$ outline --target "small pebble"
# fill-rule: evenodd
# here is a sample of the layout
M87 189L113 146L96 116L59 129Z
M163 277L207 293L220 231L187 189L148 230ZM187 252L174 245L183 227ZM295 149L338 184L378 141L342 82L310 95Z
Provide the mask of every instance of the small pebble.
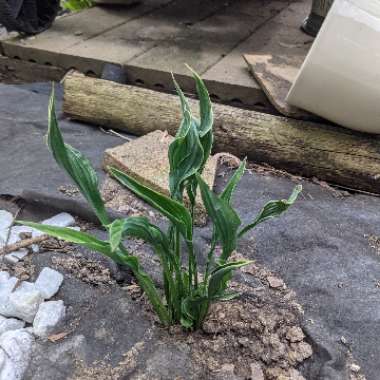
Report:
M66 309L62 300L57 301L53 301L43 302L40 306L37 313L33 323L33 331L35 335L40 337L45 338L51 333L52 333L55 327L64 319L65 315Z
M302 341L305 337L305 336L301 328L299 327L294 326L294 327L289 328L286 334L286 338L291 342L293 343Z
M250 367L251 371L251 379L254 380L264 380L264 375L260 364L256 362L255 363L251 363Z
M0 283L6 282L8 280L10 276L8 272L4 271L0 271Z
M20 249L12 252L4 256L4 261L9 264L15 264L21 260L28 255L28 251L26 248L22 248Z
M0 230L6 230L12 225L13 219L13 215L9 212L5 210L0 210Z
M25 322L14 318L7 318L0 316L0 336L4 333L8 331L21 329L25 326Z
M64 212L62 212L52 217L42 221L41 223L47 225L61 227L67 227L71 226L75 224L75 220L73 216L71 214Z
M270 287L275 289L282 288L283 288L285 284L284 283L282 280L276 277L272 276L268 276L267 279Z
M32 347L34 340L32 335L23 330L14 330L3 333L0 337L0 346L6 354L6 359L0 375L0 380L21 380L28 366L31 357Z
M35 287L40 291L44 299L49 299L55 295L58 291L63 281L63 275L57 271L47 267L44 267L40 273L35 283Z
M359 365L355 364L351 364L350 368L352 372L357 373L361 370L361 367Z
M15 317L31 323L33 320L37 312L39 306L42 302L43 298L40 292L33 286L29 288L20 286L20 287L10 294L8 298L8 304L6 312L2 315L10 317Z

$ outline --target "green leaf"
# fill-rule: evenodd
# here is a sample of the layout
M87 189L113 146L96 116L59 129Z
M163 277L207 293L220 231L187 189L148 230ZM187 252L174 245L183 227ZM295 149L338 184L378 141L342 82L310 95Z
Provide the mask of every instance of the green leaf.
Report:
M302 190L302 185L297 185L294 189L288 200L279 200L269 201L263 208L259 214L253 222L246 226L239 232L238 237L242 236L250 230L257 226L259 224L280 215L288 209L292 205L293 205Z
M202 137L209 133L212 129L213 123L213 115L212 106L208 91L202 79L190 66L186 65L191 72L195 80L196 85L196 89L198 96L199 100L200 116L200 122L199 127L200 133L200 137Z
M199 186L201 191L202 199L208 214L213 222L216 230L217 238L222 244L222 254L220 258L221 262L225 262L236 247L237 235L237 231L242 222L236 212L224 199L220 198L209 189L207 185L199 175L196 175Z
M138 259L135 256L123 254L123 252L120 253L124 258L124 264L130 267L139 284L143 290L146 294L148 298L159 318L161 322L165 325L170 325L170 318L167 310L163 303L162 304L161 298L155 286L153 281L150 276L141 269Z
M165 254L165 258L174 264L175 262L175 257L171 251L169 242L165 234L156 226L150 223L146 217L139 216L137 217L131 217L124 219L117 219L109 225L109 239L112 249L116 250L125 236L129 236L141 239L158 249L161 252Z
M110 244L107 242L100 240L93 236L84 232L76 231L70 228L62 227L51 226L32 222L22 221L17 221L17 223L31 227L36 229L50 236L67 241L73 243L81 245L94 251L97 251L105 255L110 257L116 261L121 263L117 255L112 252Z
M231 278L233 271L239 268L248 265L253 261L242 260L240 261L227 263L220 266L212 272L210 278L208 286L208 296L209 300L213 300L218 298L223 295L227 285L227 283Z
M207 314L209 306L209 299L205 295L199 294L195 294L185 298L182 302L181 313L182 311L181 324L186 328L198 328L201 324Z
M182 118L181 124L172 143L170 145L168 154L170 166L169 181L170 192L173 199L182 200L184 185L185 187L185 181L190 178L193 174L199 171L204 161L204 151L200 140L197 122L192 116L190 107L180 87L173 76L173 81L181 102Z
M172 79L177 93L180 99L181 105L182 114L184 119L186 118L185 115L190 115L191 117L191 110L188 102L181 88L175 79L175 78L172 72ZM177 130L177 135L182 135L182 124L178 131Z
M191 67L187 65L188 69L191 71L196 83L196 90L198 95L199 101L199 106L200 122L197 122L197 127L199 131L199 135L200 141L204 151L204 155L202 164L200 172L202 172L205 165L211 153L213 142L213 133L212 129L214 120L212 106L208 91L202 79Z
M191 241L192 239L192 220L189 211L180 203L141 184L126 174L115 168L109 168L111 175L130 190L168 218L171 222L179 228L179 230L186 240Z
M220 198L224 199L226 202L230 204L232 195L236 187L239 182L245 171L246 165L246 159L244 159L241 163L239 167L234 173L233 175L228 182L221 195L220 194Z
M124 228L124 220L119 219L115 219L108 227L109 237L109 241L112 251L116 251L121 243L123 238Z
M67 173L78 187L83 195L93 208L102 225L105 225L109 223L108 217L98 187L98 179L95 171L88 160L78 151L69 145L64 143L56 118L55 110L54 87L53 89L49 105L49 116L48 137L47 135L48 144L56 161Z
M221 294L213 297L213 301L229 301L235 299L240 296L240 293L238 292L221 292Z
M203 162L204 154L202 145L201 145L195 123L190 119L184 123L189 123L188 127L183 135L176 136L174 140L169 147L169 157L170 167L169 180L170 194L176 199L181 200L185 181L198 172Z

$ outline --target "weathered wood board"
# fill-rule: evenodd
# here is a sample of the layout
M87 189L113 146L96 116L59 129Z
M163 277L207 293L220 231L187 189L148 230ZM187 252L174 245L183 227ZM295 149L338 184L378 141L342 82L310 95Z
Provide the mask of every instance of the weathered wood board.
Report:
M248 65L250 70L275 108L282 114L286 116L291 117L309 120L315 120L317 117L296 107L289 105L286 101L286 97L300 69L313 42L313 38L302 32L299 27L307 14L309 10L306 3L302 2L296 2L271 20L259 31L255 35L256 39L264 42L261 46L245 54L244 57Z

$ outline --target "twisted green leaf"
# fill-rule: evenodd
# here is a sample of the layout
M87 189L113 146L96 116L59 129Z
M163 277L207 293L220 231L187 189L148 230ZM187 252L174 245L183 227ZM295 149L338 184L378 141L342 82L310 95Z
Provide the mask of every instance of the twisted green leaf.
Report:
M200 294L195 294L190 296L183 299L181 311L182 311L181 324L186 328L192 329L193 328L198 328L201 323L204 319L207 314L209 306L209 300L206 295Z
M119 182L145 201L165 216L175 225L179 228L179 230L186 240L191 241L192 239L192 220L189 212L184 205L141 184L126 174L115 168L109 168L111 175L119 181Z
M246 165L246 159L244 159L241 163L239 167L234 173L233 175L228 182L222 193L221 192L220 198L224 200L229 204L230 204L231 200L231 198L236 187L239 182L245 171Z
M109 225L109 241L112 249L116 251L125 236L129 236L141 239L163 252L164 252L170 262L174 263L175 257L171 251L169 242L165 234L156 226L150 223L146 217L139 216L137 217L131 217L124 219L117 219Z
M95 171L88 160L78 151L69 145L64 143L57 121L55 111L55 106L54 87L50 98L48 120L49 125L47 138L48 144L58 165L62 167L78 187L83 195L93 208L102 225L105 225L109 223L108 217L98 187L98 179Z
M203 202L209 216L213 221L216 231L218 240L220 240L222 244L222 253L220 259L221 263L225 262L236 247L237 235L237 230L241 224L241 220L236 212L224 199L220 198L209 189L207 185L199 175L196 175L202 197Z
M91 250L99 252L111 258L121 264L122 264L121 260L116 253L112 252L111 247L109 243L98 239L92 235L65 227L59 227L42 224L31 222L21 221L17 221L17 223L31 227L40 231L50 236L83 246Z
M199 171L200 168L203 162L204 153L202 145L201 145L195 123L190 119L185 122L189 124L186 130L184 128L184 134L176 137L170 145L169 150L169 158L170 166L169 181L170 191L173 198L181 200L185 181Z
M292 205L293 205L302 190L302 185L297 185L293 190L288 200L279 200L269 201L263 208L259 214L254 221L246 226L239 232L238 237L242 236L250 230L256 227L257 225L280 215L288 209Z
M199 131L199 135L200 141L204 151L204 155L202 164L200 169L200 173L202 173L204 167L211 153L213 142L213 135L212 128L214 120L212 106L208 91L203 81L199 75L189 66L187 66L192 73L195 81L197 94L199 99L199 104L200 122L196 123Z
M224 295L224 292L227 286L227 282L231 279L232 272L237 269L241 267L245 266L251 263L251 261L243 260L240 261L227 263L220 266L212 272L210 278L208 286L208 297L210 301L214 299L219 298ZM234 293L230 294L233 298Z

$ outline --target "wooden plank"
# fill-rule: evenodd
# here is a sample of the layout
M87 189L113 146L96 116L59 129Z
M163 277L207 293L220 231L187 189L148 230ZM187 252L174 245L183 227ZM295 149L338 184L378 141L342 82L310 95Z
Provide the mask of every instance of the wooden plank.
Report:
M174 90L169 72L171 71L188 79L188 72L185 67L184 62L188 63L197 71L202 73L219 61L243 39L248 36L275 14L288 5L288 1L242 0L228 4L217 13L187 28L176 41L168 41L153 48L144 54L128 62L128 66L132 66L152 70L160 70L163 74L158 82L165 89ZM217 78L205 76L210 93L215 101L227 103L242 107L253 107L269 110L273 110L258 84L247 74L244 82L236 83L233 77L224 75ZM193 92L192 82L188 80L184 81L178 80L185 91ZM240 54L239 63L241 69L247 71L245 64ZM153 88L150 84L149 88Z
M256 31L259 27L285 7L292 0L239 0L229 3L225 3L218 0L174 0L165 5L169 0L144 0L142 4L134 8L106 8L96 8L59 19L51 29L34 38L5 42L3 47L7 56L16 56L22 59L52 64L65 69L75 68L83 72L100 76L105 62L123 64L132 83L166 91L173 91L170 69L175 72L183 89L188 92L194 92L193 84L183 63L189 63L198 71L205 72L204 77L214 101L231 103L237 106L264 109L275 112L258 84L249 74L240 52L236 55L236 45Z
M259 30L255 35L256 38L266 42L260 49L256 49L254 53L244 55L245 59L251 72L259 83L271 102L278 111L286 116L311 120L315 120L319 118L307 112L287 104L286 99L287 94L300 69L313 42L313 38L303 33L299 27L307 14L309 10L308 4L302 2L298 2L291 5ZM272 32L276 29L276 33Z
M83 42L65 50L65 54L70 55L73 60L77 56L104 62L111 62L121 64L131 61L134 57L138 56L155 46L171 41L175 44L180 42L181 38L181 32L190 24L194 23L219 9L224 4L217 0L213 0L205 2L202 0L177 0L169 6L159 9L154 12L143 17L138 18L119 27L111 30L96 37ZM160 70L160 66L155 68ZM103 48L107 45L107 49Z
M65 50L80 43L114 28L149 12L166 4L174 0L145 0L134 6L94 7L84 11L67 15L56 20L56 21L50 29L38 35L27 38L14 37L6 40L1 43L4 54L10 57L16 57L26 60L32 60L41 63L47 63L67 68L73 67L73 63L68 61L68 57L62 54Z
M240 41L246 38L269 18L279 7L276 1L274 5L270 2L263 0L238 0L227 4L216 13L183 29L177 39L173 41L169 40L156 46L144 54L132 60L128 61L129 64L141 67L160 69L164 71L172 71L178 74L187 74L187 70L184 65L184 61L194 68L197 72L202 73L217 62L226 54L232 50ZM244 13L248 8L252 13Z
M283 17L281 16L290 5L297 3L305 4L306 7L310 8L310 0L298 0L296 1L274 1L270 2L273 7L272 15L254 31L251 35L232 50L232 51L211 67L203 74L203 78L209 82L214 82L220 86L227 77L232 89L229 93L230 99L235 99L239 100L245 104L252 106L260 107L265 106L267 99L263 93L260 86L250 73L244 61L243 55L252 53L264 46L270 37L279 34L278 25L264 34L261 31L270 20L276 17L280 24ZM293 20L293 24L297 25L298 20ZM244 12L250 12L248 7Z
M380 193L380 138L354 132L343 128L281 117L215 104L214 115L215 150L229 152L241 157L246 156L259 163L266 163L299 175L318 178L342 185L372 192ZM114 128L123 129L138 135L142 135L155 130L167 130L173 135L179 126L181 117L178 97L132 86L122 85L108 81L76 75L70 75L65 78L64 110L68 115L83 121ZM188 100L195 115L198 115L198 101Z

